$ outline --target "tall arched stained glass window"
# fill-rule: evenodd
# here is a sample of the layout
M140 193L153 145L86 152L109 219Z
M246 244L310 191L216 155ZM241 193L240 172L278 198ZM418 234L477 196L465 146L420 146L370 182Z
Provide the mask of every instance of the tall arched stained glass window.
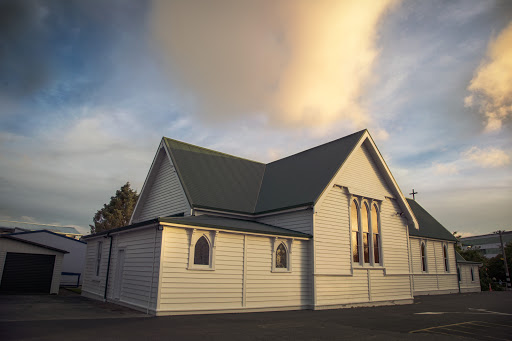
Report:
M364 263L369 263L370 261L370 246L369 223L369 211L368 206L365 202L362 206L361 218L362 232L363 253L364 257Z
M351 225L352 233L351 231L352 241L352 248L353 262L355 263L359 263L359 217L358 206L356 200L353 200L351 204Z
M286 248L282 242L278 247L276 251L276 268L287 268L287 252Z
M209 265L210 261L210 246L205 236L202 236L202 237L198 239L195 246L194 257L194 264L203 265Z
M378 216L379 218L377 205L374 204L373 207L371 214L372 219L373 249L374 260L374 264L380 264L380 244L379 223Z
M426 256L425 244L423 243L421 243L421 255L422 267L422 271L427 271Z

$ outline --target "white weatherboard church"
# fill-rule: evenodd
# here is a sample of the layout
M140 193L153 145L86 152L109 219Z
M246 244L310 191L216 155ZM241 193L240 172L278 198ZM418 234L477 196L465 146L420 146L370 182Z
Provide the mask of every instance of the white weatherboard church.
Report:
M338 308L351 306L413 303L413 295L460 292L458 278L454 237L418 204L405 198L367 130L353 134L268 164L260 163L166 138L160 143L131 220L131 225L85 237L88 243L83 295L127 305L157 315Z

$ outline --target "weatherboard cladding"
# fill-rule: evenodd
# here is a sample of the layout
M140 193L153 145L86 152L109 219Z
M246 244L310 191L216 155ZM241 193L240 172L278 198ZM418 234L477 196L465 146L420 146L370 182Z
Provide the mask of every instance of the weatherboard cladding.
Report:
M414 200L408 198L407 201L413 212L419 224L419 228L418 230L411 226L409 226L409 235L413 236L429 238L445 240L456 242L456 238L442 225L421 206Z
M315 202L364 134L365 130L358 132L271 163L265 164L214 151L167 138L164 138L172 159L191 205L195 207L208 208L251 214L267 212L292 207L310 204Z

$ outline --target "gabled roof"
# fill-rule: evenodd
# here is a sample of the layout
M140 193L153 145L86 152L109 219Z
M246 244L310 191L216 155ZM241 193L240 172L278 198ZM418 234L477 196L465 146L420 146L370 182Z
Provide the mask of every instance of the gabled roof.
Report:
M267 212L283 208L292 207L314 203L356 146L366 130L362 130L347 136L267 164L257 204L255 209L255 213Z
M260 163L188 144L164 137L165 144L167 148L191 206L201 208L208 208L250 214L260 213L312 204L316 201L322 192L358 143L367 130L363 130L336 140L267 164Z
M452 234L431 215L421 206L413 199L407 198L407 201L413 212L419 224L419 229L416 229L409 226L409 236L415 236L452 241L456 242L457 240Z
M163 138L167 147L190 204L194 207L208 208L247 213L253 213L265 167L265 164L237 157L167 138Z

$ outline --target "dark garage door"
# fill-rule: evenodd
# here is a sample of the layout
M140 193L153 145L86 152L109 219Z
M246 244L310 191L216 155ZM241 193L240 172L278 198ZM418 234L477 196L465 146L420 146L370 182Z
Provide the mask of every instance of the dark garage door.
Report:
M17 293L50 293L50 289L51 285L55 260L55 255L28 254L26 253L14 253L8 252L6 256L0 287L0 292L4 293L8 293L12 292Z

